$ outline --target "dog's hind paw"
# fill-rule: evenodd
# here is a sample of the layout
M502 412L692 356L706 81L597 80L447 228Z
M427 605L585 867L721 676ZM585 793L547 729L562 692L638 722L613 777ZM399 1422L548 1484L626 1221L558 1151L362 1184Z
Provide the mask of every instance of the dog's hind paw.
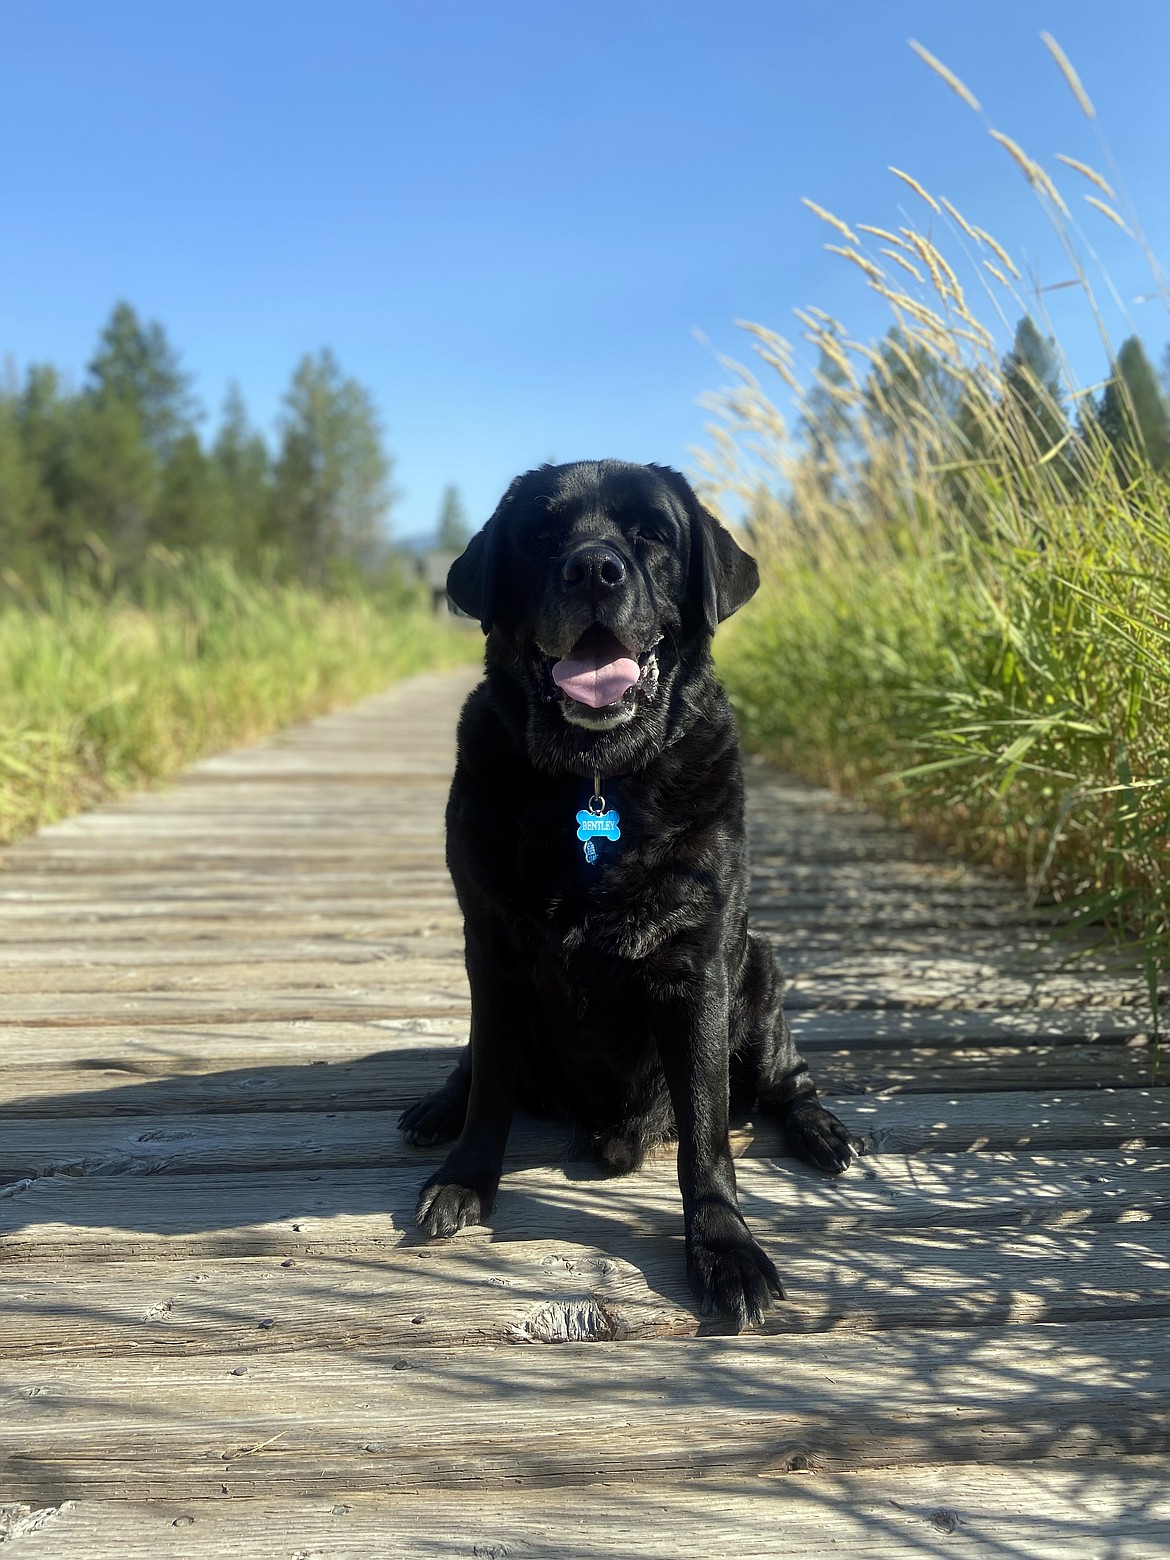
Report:
M447 1085L402 1111L397 1125L410 1143L421 1148L453 1140L461 1133L466 1115L467 1095L464 1090L453 1089Z
M840 1174L850 1166L854 1152L860 1152L861 1145L838 1118L824 1107L816 1096L809 1094L799 1098L790 1105L784 1119L784 1132L789 1146L800 1157L828 1174Z

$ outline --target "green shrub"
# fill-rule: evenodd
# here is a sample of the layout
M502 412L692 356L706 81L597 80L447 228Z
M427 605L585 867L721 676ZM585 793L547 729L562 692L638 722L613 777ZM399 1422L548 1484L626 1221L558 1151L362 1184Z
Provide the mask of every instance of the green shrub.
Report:
M44 583L33 595L11 576L0 612L0 841L8 841L113 793L165 779L196 758L352 701L422 667L471 659L480 652L479 637L434 617L417 596L392 583L379 588L352 578L327 591L243 576L224 560L158 554L132 591L78 581Z

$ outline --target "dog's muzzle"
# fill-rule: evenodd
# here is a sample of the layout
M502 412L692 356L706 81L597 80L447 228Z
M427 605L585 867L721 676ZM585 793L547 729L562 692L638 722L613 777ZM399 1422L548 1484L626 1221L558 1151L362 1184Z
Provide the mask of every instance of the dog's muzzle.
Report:
M588 729L605 729L626 723L635 716L639 698L652 698L658 689L659 669L655 651L661 636L640 654L603 626L595 624L579 638L567 655L558 658L544 653L548 699L558 701L565 720Z

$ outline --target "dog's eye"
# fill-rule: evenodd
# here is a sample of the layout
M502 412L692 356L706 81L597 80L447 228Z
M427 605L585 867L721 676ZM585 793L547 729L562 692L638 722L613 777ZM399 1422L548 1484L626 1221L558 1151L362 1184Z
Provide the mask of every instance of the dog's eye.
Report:
M634 542L641 543L663 545L670 545L671 538L663 528L651 524L638 526L633 533Z

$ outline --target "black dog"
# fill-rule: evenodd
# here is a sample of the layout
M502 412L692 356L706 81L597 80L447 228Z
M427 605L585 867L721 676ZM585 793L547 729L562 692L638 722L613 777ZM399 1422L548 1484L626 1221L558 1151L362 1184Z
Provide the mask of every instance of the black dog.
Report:
M515 1104L568 1119L589 1132L599 1156L615 1170L633 1170L649 1147L677 1133L689 1279L704 1306L753 1323L783 1291L774 1264L750 1234L737 1205L728 1109L754 1106L781 1121L792 1149L830 1174L850 1164L850 1136L821 1103L781 1012L781 981L768 945L748 930L743 783L733 714L712 670L709 646L717 624L748 600L759 585L756 564L700 504L685 479L668 468L607 461L542 467L515 479L492 518L450 569L448 595L487 632L486 675L463 709L447 817L447 859L464 917L472 1010L470 1045L444 1087L404 1112L399 1125L416 1145L459 1139L419 1197L416 1219L433 1236L485 1219L491 1210Z

